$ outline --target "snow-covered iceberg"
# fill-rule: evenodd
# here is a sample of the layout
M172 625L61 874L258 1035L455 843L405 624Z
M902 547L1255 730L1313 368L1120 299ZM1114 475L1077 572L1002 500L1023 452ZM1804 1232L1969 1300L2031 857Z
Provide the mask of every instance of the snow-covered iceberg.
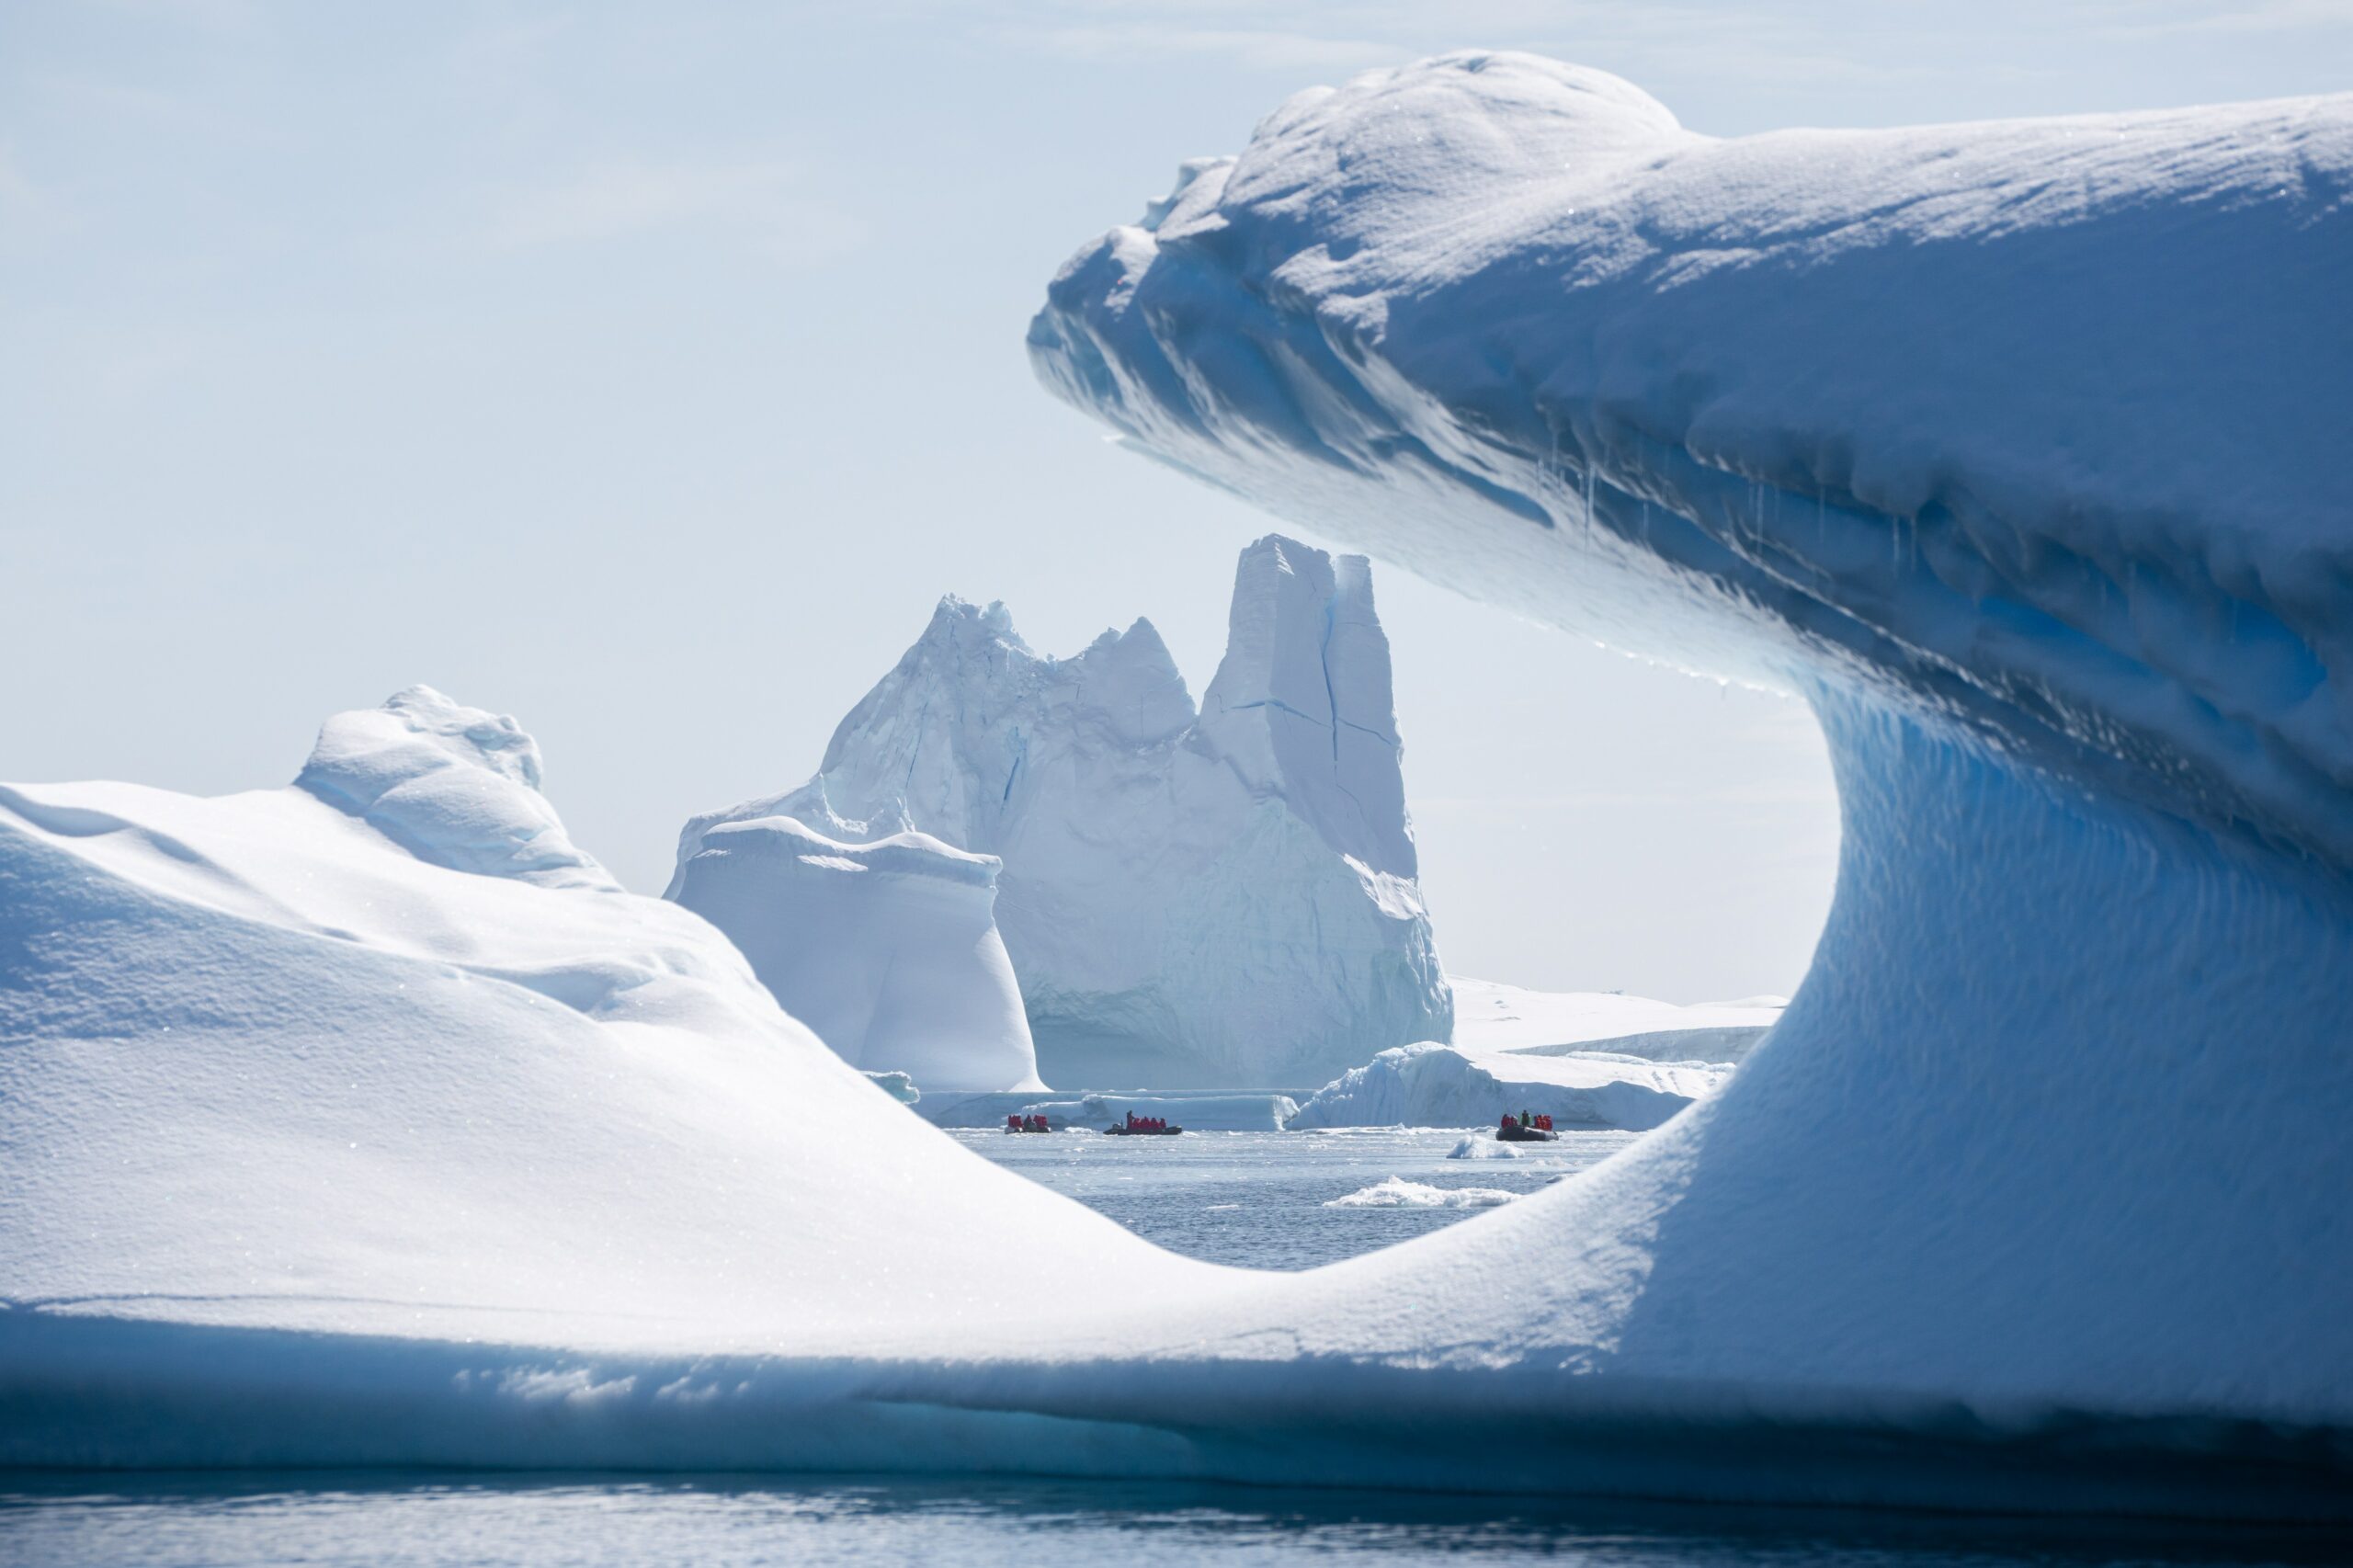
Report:
M764 816L711 826L679 869L672 897L726 932L778 1001L849 1062L870 1074L899 1073L936 1090L1041 1089L1026 1016L994 915L999 862L962 851L921 833L903 832L864 845L835 841L786 816Z
M1549 1113L1562 1128L1650 1131L1722 1086L1732 1069L1698 1061L1661 1062L1632 1055L1589 1051L1556 1055L1506 1052L1427 1043L1387 1050L1316 1091L1285 1122L1292 1130L1356 1126L1466 1127L1495 1124L1504 1113Z
M198 1462L309 1462L322 1434L349 1421L344 1453L391 1452L466 1415L455 1407L370 1432L363 1411L449 1396L403 1382L419 1364L382 1344L824 1347L922 1336L954 1320L1025 1322L1070 1308L1069 1284L1000 1265L1007 1248L1086 1253L1181 1292L1204 1272L952 1145L785 1016L723 935L679 905L624 892L569 841L539 785L538 749L516 724L420 688L328 722L298 785L205 800L118 782L0 788L0 1462L139 1455L141 1415L216 1397L227 1404L194 1425L150 1428L161 1452ZM457 1403L498 1406L544 1359L495 1359ZM549 1399L620 1400L612 1390L548 1388ZM354 1391L371 1355L392 1382ZM691 1380L654 1403L702 1397Z
M1807 979L1771 1035L1717 1095L1605 1166L1422 1246L1408 1284L1402 1255L1360 1265L1382 1285L1357 1324L1427 1323L1404 1339L1542 1360L1569 1401L1696 1424L1720 1399L1801 1422L2023 1434L2060 1411L2172 1438L2281 1422L2336 1432L2309 1450L2341 1465L2353 1406L2353 533L2341 491L2353 388L2353 97L1919 130L1705 138L1616 77L1517 54L1458 53L1297 96L1261 124L1239 158L1189 163L1175 193L1065 266L1029 335L1041 378L1143 451L1474 597L1688 668L1802 694L1822 719L1840 786L1844 837L1836 903ZM1562 1261L1465 1300L1442 1283L1506 1232Z
M684 829L671 896L691 899L689 869L730 824L787 816L839 839L915 832L1003 863L995 915L1021 990L1043 1077L1070 1086L1297 1087L1322 1082L1381 1047L1449 1036L1451 1004L1421 899L1402 778L1388 647L1374 609L1368 563L1270 536L1244 551L1237 568L1227 651L1198 711L1161 638L1144 619L1065 660L1035 654L1018 636L1005 608L943 599L923 636L836 728L817 777L795 791L698 817ZM754 953L790 939L747 882L729 906L696 904Z

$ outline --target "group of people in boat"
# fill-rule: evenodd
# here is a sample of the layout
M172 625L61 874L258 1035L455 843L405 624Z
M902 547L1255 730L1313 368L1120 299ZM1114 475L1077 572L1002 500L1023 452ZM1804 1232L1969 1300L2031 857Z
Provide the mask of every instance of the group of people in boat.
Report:
M1550 1114L1531 1114L1524 1109L1516 1118L1508 1111L1503 1115L1495 1135L1499 1142L1540 1142L1554 1140L1557 1136Z
M1128 1111L1125 1118L1126 1130L1131 1132L1158 1133L1167 1131L1168 1124L1165 1118L1139 1117L1133 1111Z
M1046 1117L1042 1115L1008 1114L1006 1131L1012 1133L1043 1133L1052 1131Z

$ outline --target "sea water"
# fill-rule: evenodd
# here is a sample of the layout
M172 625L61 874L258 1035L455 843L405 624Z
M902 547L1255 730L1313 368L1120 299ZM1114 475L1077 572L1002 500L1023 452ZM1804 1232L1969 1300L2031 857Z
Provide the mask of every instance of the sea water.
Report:
M2343 1535L1800 1512L1169 1484L925 1478L229 1473L208 1475L0 1474L0 1566L31 1568L101 1563L133 1568L266 1564L567 1568L610 1564L1034 1563L1235 1564L1343 1559L1577 1563L1607 1568L2024 1568L2025 1564L2316 1563L2353 1561ZM1493 1154L1491 1132L1370 1129L1112 1139L1094 1131L1036 1135L956 1131L958 1141L1119 1221L1162 1245L1204 1259L1266 1268L1313 1267L1478 1216L1449 1200L1477 1188L1479 1204L1507 1203L1623 1148L1631 1134L1571 1131L1555 1143L1516 1145L1517 1158L1449 1159L1459 1144Z
M1552 1142L1495 1145L1490 1131L1367 1128L1291 1132L1188 1132L1179 1136L1110 1137L1095 1129L1042 1134L958 1131L949 1136L994 1160L1098 1210L1165 1248L1205 1260L1258 1268L1300 1269L1345 1259L1464 1220L1478 1210L1443 1206L1445 1195L1463 1189L1525 1195L1597 1162L1631 1142L1636 1135L1619 1131L1569 1131ZM1393 1178L1404 1187L1404 1201L1349 1203ZM1517 1158L1449 1158L1465 1140L1492 1157L1501 1147Z

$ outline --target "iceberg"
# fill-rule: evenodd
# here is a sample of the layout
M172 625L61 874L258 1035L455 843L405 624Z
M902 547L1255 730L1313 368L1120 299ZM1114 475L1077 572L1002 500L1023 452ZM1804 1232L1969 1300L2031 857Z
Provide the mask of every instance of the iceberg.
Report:
M1154 230L1122 229L1065 272L1034 335L1045 369L1163 455L1496 600L1807 696L1835 744L1846 837L1834 913L1800 992L1721 1090L1597 1165L1424 1238L1287 1277L1188 1263L954 1146L787 1017L719 930L682 906L613 891L563 838L513 727L420 696L308 787L202 800L119 783L9 786L0 814L0 1462L60 1465L369 1465L950 1471L2344 1520L2353 1509L2353 1140L2345 648L2353 589L2332 481L2353 349L2341 297L2353 217L2353 98L1928 131L1703 140L1615 78L1518 56L1449 56L1293 101L1233 166L1202 169ZM1842 480L1814 501L1775 454Z
M679 869L672 897L728 934L777 1001L847 1062L871 1075L897 1074L938 1090L1040 1089L1030 1033L1006 952L994 918L999 861L969 854L922 833L903 832L866 844L836 842L784 815L713 824Z
M1290 1114L1283 1125L1297 1130L1362 1126L1493 1126L1505 1114L1542 1111L1563 1127L1650 1131L1718 1089L1778 1022L1785 999L1770 996L1684 1006L1614 993L1548 993L1463 977L1449 977L1457 1018L1453 1044L1427 1041L1384 1051L1324 1085ZM1509 1157L1484 1153L1485 1147L1449 1157Z
M1358 1126L1493 1127L1504 1114L1549 1113L1561 1127L1650 1131L1720 1088L1732 1070L1698 1061L1658 1062L1633 1055L1588 1051L1556 1055L1503 1052L1427 1043L1386 1050L1318 1090L1286 1120L1291 1130Z
M2353 375L2353 97L1947 127L1706 138L1616 76L1524 55L1464 51L1294 96L1236 157L1188 163L1170 197L1075 256L1053 280L1028 342L1043 382L1142 452L1474 597L1685 669L1797 694L1817 713L1833 754L1844 832L1835 903L1810 971L1772 1032L1719 1092L1607 1164L1487 1220L1358 1265L1358 1288L1420 1353L1541 1359L1567 1400L1674 1420L1694 1442L1716 1398L1821 1431L1865 1410L1876 1428L2046 1434L2063 1418L2188 1445L2281 1422L2341 1467L2353 1418L2353 536L2339 491ZM1576 1260L1464 1297L1441 1283L1508 1234Z
M1449 1037L1452 1006L1422 901L1403 782L1388 656L1366 562L1271 535L1244 550L1237 567L1226 653L1197 710L1160 636L1144 619L1063 660L1031 652L1003 607L944 599L920 639L836 728L817 776L798 790L694 818L683 831L671 897L691 903L755 955L781 954L821 905L779 887L770 904L754 864L737 859L737 889L723 903L697 899L694 868L741 824L785 818L844 841L914 833L1002 864L995 914L1034 1039L1038 1071L1052 1083L1159 1089L1280 1087L1319 1084L1381 1046ZM980 1086L1004 1062L938 1075L940 1085ZM762 862L804 883L796 856ZM777 993L798 1014L806 991Z
M960 1318L1019 1322L1067 1314L1071 1283L1000 1267L1005 1248L1076 1249L1180 1291L1214 1277L951 1144L784 1014L722 933L679 904L625 893L569 840L540 786L538 748L515 723L420 687L327 722L297 785L204 800L122 783L0 786L0 1464L92 1460L310 1463L346 1420L350 1457L430 1449L504 1385L523 1400L542 1352L466 1362L466 1344L697 1349L915 1341ZM176 1429L168 1411L227 1403ZM357 1390L371 1357L392 1383Z

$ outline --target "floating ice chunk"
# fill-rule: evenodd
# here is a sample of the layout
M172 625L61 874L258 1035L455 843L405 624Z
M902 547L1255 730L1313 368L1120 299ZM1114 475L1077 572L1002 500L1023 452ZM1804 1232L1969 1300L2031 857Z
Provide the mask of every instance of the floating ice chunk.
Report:
M1446 1157L1449 1159L1483 1161L1501 1160L1516 1160L1521 1157L1519 1150L1514 1145L1498 1141L1492 1133L1471 1133L1459 1140Z
M1409 1208L1417 1209L1481 1209L1500 1207L1524 1195L1503 1189L1474 1187L1444 1188L1392 1176L1377 1184L1323 1203L1325 1208L1359 1209Z

